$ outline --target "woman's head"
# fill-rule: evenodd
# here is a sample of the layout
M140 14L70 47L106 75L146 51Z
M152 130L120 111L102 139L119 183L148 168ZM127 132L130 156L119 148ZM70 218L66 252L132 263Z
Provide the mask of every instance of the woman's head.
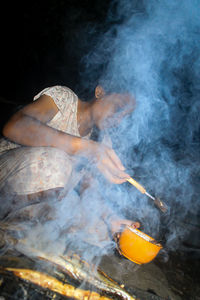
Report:
M124 117L132 113L135 107L135 98L131 95L127 93L106 93L102 86L98 85L95 90L95 98L92 111L93 115L93 119L96 126L101 130L102 130L119 125L119 124Z

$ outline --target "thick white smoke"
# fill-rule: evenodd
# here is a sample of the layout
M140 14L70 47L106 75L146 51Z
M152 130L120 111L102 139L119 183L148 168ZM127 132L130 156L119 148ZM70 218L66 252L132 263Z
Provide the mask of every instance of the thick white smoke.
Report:
M198 214L199 208L199 189L195 182L199 172L199 130L200 126L199 113L200 104L199 97L199 55L200 45L199 41L200 23L199 15L200 7L199 1L158 1L137 1L121 0L112 2L105 27L107 32L99 38L99 41L85 59L85 71L84 78L92 78L92 74L98 69L100 64L107 62L107 66L100 81L108 91L127 91L136 96L137 108L130 118L126 119L118 130L111 132L116 150L131 173L152 194L161 197L170 207L168 216L163 219L149 201L132 187L125 185L108 191L110 198L115 194L112 204L121 213L131 218L138 218L143 224L145 230L152 235L159 235L160 227L164 226L166 232L165 237L168 247L173 249L179 247L179 239L184 239L188 233L187 229L180 225L186 217Z

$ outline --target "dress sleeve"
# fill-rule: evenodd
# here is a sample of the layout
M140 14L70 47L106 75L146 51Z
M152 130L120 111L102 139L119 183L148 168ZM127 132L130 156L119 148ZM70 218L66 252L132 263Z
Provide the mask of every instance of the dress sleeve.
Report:
M61 114L65 114L69 108L69 106L73 105L77 98L76 94L71 90L68 88L64 86L52 86L54 87L49 87L43 90L35 96L33 100L35 101L36 100L41 96L45 94L46 95L50 96L54 101L58 108L61 113Z

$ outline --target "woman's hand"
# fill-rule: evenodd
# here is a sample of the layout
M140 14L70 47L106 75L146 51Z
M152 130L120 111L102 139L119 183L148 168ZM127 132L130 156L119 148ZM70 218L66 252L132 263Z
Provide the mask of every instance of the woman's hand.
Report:
M124 227L128 226L134 228L138 228L140 227L140 223L138 222L134 222L130 220L124 219L114 219L110 221L110 224L111 232L114 238L116 235L118 239L120 235L124 228Z
M126 181L126 180L131 177L126 173L125 174L125 169L121 162L119 158L113 149L105 146L105 145L97 143L97 142L90 141L89 147L88 150L95 162L97 167L107 180L108 179L111 183L120 184Z
M121 233L126 226L128 226L135 229L140 227L140 223L138 222L134 222L130 220L124 219L114 219L110 221L110 230L113 238L116 243L116 248L121 255L121 252L119 246L119 241Z

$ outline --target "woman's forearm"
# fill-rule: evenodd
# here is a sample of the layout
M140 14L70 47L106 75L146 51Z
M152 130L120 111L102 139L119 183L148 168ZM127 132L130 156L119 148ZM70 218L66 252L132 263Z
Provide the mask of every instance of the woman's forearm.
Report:
M130 176L124 172L125 169L115 151L111 148L93 141L71 135L55 129L47 125L48 118L43 122L42 114L38 114L41 120L39 120L33 116L28 115L21 110L10 119L4 127L2 132L4 136L14 142L25 146L38 147L54 147L64 151L70 155L77 155L92 159L101 173L111 182L116 184L120 184L126 181Z
M41 147L39 146L48 147L54 147L62 150L66 152L71 155L79 154L84 151L84 148L87 148L87 141L80 138L65 133L61 131L55 129L41 122L36 119L22 113L19 113L14 115L4 127L3 130L3 135L10 140L22 145L36 147L36 146Z

